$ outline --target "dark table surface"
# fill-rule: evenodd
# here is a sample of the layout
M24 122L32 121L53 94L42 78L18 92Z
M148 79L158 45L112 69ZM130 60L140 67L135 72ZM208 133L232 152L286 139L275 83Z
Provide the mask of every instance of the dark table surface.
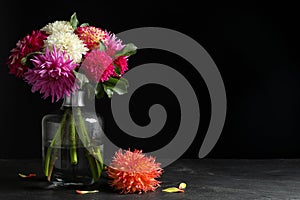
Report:
M142 194L132 194L122 195L112 190L107 184L105 178L88 189L99 189L99 193L80 195L75 193L75 188L51 188L42 176L40 160L0 160L0 200L15 200L19 199L26 200L41 200L45 199L64 200L73 199L71 200L84 199L89 200L126 199L130 200L134 199L147 200L151 199L160 200L182 199L209 200L211 199L216 200L220 199L224 200L231 199L281 199L300 199L300 159L291 159L287 160L281 159L257 160L236 159L180 159L165 168L160 180L163 184L156 191ZM175 186L182 181L187 182L187 187L184 193L170 193L162 192L162 189ZM18 176L18 173L29 173L31 172L37 173L37 176L31 179L23 179Z

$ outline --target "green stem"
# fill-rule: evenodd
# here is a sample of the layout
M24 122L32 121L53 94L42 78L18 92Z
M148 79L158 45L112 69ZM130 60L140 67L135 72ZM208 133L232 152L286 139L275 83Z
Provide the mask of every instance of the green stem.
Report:
M93 175L95 181L100 177L103 167L103 162L101 154L101 152L95 152L95 151L92 146L91 143L88 133L86 129L85 122L84 122L80 108L78 107L76 110L76 114L78 117L78 121L80 129L80 131L79 131L82 135L83 144L87 151L89 163L90 163L90 168Z
M51 157L52 151L54 145L59 145L57 144L61 143L62 129L63 131L66 121L66 119L68 112L65 112L60 123L59 127L54 136L47 150L45 158L44 171L45 175L49 178L51 175L51 173L49 175L49 170L49 169ZM52 160L51 164L53 162L53 158ZM50 170L52 173L52 169L50 169Z
M101 172L103 169L103 161L100 148L98 145L96 148L95 146L95 155L100 164Z
M77 155L76 140L76 136L75 121L73 116L71 113L70 118L70 138L69 138L71 146L70 151L70 155L71 163L73 164L77 164L78 162Z
M98 180L99 176L98 174L99 174L96 168L95 164L95 160L93 156L87 151L86 154L89 164L91 171L94 181Z
M76 113L79 125L79 130L80 128L79 133L83 134L82 135L82 140L84 147L88 148L89 146L90 148L91 144L88 133L86 129L86 126L84 121L82 115L80 108L78 108L80 107L76 108Z

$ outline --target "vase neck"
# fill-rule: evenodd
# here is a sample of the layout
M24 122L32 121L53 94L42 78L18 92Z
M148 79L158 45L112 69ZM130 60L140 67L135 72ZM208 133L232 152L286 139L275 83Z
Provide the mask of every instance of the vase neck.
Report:
M78 90L80 91L77 91L72 94L70 94L70 96L65 95L64 100L62 106L63 107L81 107L85 106L84 101L84 93L85 95L84 91Z

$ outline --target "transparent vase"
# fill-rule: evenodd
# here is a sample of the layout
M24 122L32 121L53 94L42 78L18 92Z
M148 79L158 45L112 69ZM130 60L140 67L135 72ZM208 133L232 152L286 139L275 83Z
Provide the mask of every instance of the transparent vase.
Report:
M104 168L102 156L103 154L103 122L100 115L88 112L85 108L85 92L80 90L69 96L65 96L64 100L59 112L45 115L42 120L42 145L43 165L44 173L48 181L58 186L81 185L90 185L94 183L99 179Z

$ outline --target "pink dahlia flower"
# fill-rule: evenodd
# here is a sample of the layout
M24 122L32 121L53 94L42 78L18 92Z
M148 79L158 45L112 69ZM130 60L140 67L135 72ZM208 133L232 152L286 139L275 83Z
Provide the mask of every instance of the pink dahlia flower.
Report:
M118 57L114 60L114 64L120 68L120 75L124 75L122 74L126 73L124 72L128 70L127 56L120 56ZM118 76L120 76L118 75L115 72L115 76Z
M65 60L65 52L62 51L53 47L53 51L51 51L47 48L45 49L45 53L34 56L31 60L34 66L34 68L28 70L24 75L25 80L32 86L32 92L40 91L40 93L44 94L43 99L48 98L46 97L52 96L52 101L53 103L56 97L56 101L63 99L64 95L71 96L69 95L79 88L75 81L76 79L75 74L74 76L73 71L78 65L69 58Z
M98 49L97 49L88 53L85 58L84 61L81 66L85 73L87 77L95 82L99 82L99 81L103 82L108 80L114 73L114 69L113 62L112 58L105 52Z
M121 40L116 37L115 34L111 33L107 33L108 36L105 42L106 48L107 48L106 52L112 57L113 57L115 53L125 47L125 45L123 45Z
M162 174L162 170L160 167L160 163L156 162L152 156L148 157L143 154L141 150L136 150L132 152L128 150L123 153L121 149L115 153L114 157L112 162L107 169L108 176L111 178L110 184L114 189L123 193L140 193L144 192L153 191L160 186L160 182L154 178L158 178Z
M105 31L102 30L102 29L91 26L87 26L83 27L78 27L74 32L86 45L87 48L91 50L99 47L99 43L100 39L103 43L105 41L107 36Z
M9 73L14 75L18 77L23 77L25 72L29 69L29 68L21 63L21 59L29 53L35 52L36 51L40 51L44 44L44 40L46 39L48 35L44 32L39 30L33 30L31 34L27 34L25 37L18 41L15 48L14 48L10 51L10 55L8 59L7 64L9 67Z

